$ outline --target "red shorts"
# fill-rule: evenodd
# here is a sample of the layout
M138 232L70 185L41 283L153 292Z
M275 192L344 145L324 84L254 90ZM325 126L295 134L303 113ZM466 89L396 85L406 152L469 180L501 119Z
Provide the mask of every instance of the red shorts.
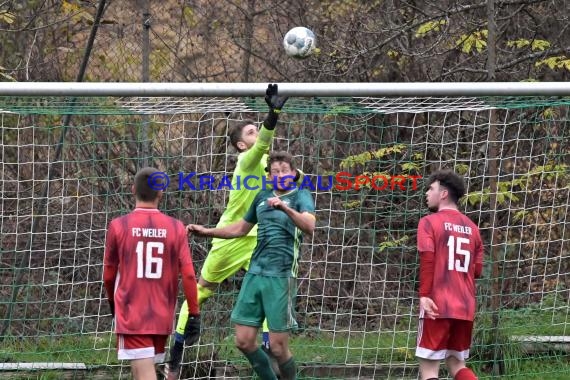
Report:
M473 326L473 321L454 319L434 319L419 319L416 356L422 358L432 360L443 360L450 356L455 356L458 360L465 361L469 356L469 350L471 345Z
M137 359L154 358L154 363L163 363L165 356L165 348L168 335L129 335L117 334L118 360L130 360Z

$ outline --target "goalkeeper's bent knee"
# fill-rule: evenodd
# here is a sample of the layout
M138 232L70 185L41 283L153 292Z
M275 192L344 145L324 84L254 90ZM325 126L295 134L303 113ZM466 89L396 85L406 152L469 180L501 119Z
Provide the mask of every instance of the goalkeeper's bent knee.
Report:
M203 302L204 302L214 294L214 291L208 288L203 286L198 283L197 285L198 297L198 303L200 307L202 306Z

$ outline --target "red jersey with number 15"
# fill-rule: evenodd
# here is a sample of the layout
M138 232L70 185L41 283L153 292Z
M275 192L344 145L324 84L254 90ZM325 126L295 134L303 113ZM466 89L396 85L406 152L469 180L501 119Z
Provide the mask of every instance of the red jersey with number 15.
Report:
M482 265L483 257L483 248L479 230L476 224L459 211L451 209L444 209L420 219L417 236L417 244L419 252L434 252L434 267L432 291L431 298L438 308L439 318L449 318L474 321L476 307L475 270L476 264Z
M128 214L112 220L108 228L103 265L118 268L114 293L116 333L123 334L145 334L169 335L172 331L174 316L178 293L179 274L184 266L190 266L194 272L185 226L179 221L162 213L157 209L138 208Z

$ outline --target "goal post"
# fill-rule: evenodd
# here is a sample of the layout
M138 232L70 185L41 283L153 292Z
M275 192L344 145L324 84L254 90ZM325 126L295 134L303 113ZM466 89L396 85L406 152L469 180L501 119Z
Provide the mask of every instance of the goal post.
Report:
M485 249L484 277L478 281L478 311L470 364L481 378L541 378L570 372L566 343L570 321L569 307L570 87L567 83L279 83L280 94L290 96L277 126L273 149L288 150L311 181L317 216L316 234L304 240L299 268L297 314L300 329L292 335L292 348L304 378L413 378L418 368L414 355L418 314L416 230L419 218L426 215L424 179L437 168L450 168L464 175L468 191L459 206L481 228ZM82 363L120 373L125 364L117 361L109 311L102 282L102 262L106 228L111 219L132 210L131 181L137 169L145 162L165 172L170 180L160 209L186 223L215 225L227 204L228 188L219 184L235 168L236 154L226 137L230 123L248 118L261 122L268 108L263 99L268 83L0 83L1 210L0 223L0 359L10 371L34 368L33 364ZM239 273L225 283L203 306L203 334L198 346L185 349L186 378L251 376L243 356L234 348L229 315L244 273ZM198 274L211 245L210 239L192 237L190 242ZM556 346L530 350L523 336L557 336ZM551 340L532 338L546 347Z

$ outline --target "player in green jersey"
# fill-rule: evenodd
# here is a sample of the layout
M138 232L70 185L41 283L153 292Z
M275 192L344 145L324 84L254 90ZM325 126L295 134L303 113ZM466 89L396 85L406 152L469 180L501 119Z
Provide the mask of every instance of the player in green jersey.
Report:
M232 180L228 204L216 227L223 227L239 220L244 216L256 195L263 186L262 180L266 176L267 154L272 143L279 114L287 99L278 95L278 84L268 84L265 100L269 107L269 111L259 131L252 120L245 120L232 127L229 134L230 142L239 152L237 163ZM242 269L247 270L256 242L257 228L242 237L228 240L213 239L211 249L205 260L198 283L198 301L200 306L213 295L219 284ZM180 313L166 371L168 380L177 379L182 359L185 338L184 331L188 317L188 308L184 300ZM249 176L246 187L243 180Z
M268 356L257 344L258 329L262 326L263 320L267 319L271 344L270 349L272 354L277 360L282 380L296 379L296 365L289 347L289 332L297 326L294 316L297 282L298 262L303 233L312 234L315 228L314 203L311 193L306 189L298 189L294 182L296 171L290 154L286 152L275 152L270 154L268 162L269 176L273 182L273 189L259 191L244 218L224 227L208 228L198 225L188 225L187 230L198 235L229 239L245 236L258 224L257 243L230 319L235 325L235 340L237 348L241 350L250 362L254 370L262 380L275 380L276 376L273 370Z

